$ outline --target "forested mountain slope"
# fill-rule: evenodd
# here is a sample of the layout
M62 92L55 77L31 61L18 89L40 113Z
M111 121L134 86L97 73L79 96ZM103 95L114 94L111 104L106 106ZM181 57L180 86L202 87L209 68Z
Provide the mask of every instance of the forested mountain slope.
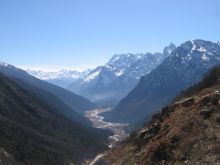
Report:
M97 153L107 148L105 145L106 140L109 135L109 131L88 128L66 117L55 108L31 92L23 88L0 73L0 159L2 164L5 159L5 163L10 162L14 164L17 162L34 165L47 165L49 164L54 165L69 164L70 162L75 163L79 162L84 158L93 156Z

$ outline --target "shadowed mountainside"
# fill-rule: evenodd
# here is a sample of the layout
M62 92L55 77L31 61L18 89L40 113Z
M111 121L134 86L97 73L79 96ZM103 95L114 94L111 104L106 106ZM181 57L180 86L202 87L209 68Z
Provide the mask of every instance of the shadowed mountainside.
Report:
M55 108L31 92L23 88L0 73L0 155L0 159L6 162L0 162L4 164L8 162L11 163L21 162L25 164L37 165L42 164L60 165L63 164L76 163L84 158L93 156L97 153L106 149L105 142L110 133L108 131L83 127L80 123L67 118Z
M67 90L57 86L41 80L34 77L30 75L26 72L20 69L8 64L2 62L0 66L0 72L9 77L11 77L19 79L31 85L46 91L48 91L58 98L71 108L73 110L81 114L84 114L84 111L96 108L96 105L92 103L88 100L83 98L82 97L71 92ZM32 92L34 93L37 91L33 90Z

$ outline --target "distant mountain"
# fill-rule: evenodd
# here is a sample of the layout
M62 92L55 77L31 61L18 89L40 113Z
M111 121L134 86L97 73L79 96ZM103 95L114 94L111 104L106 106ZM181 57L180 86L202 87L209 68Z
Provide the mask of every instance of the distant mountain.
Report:
M88 159L107 148L105 144L109 135L108 131L86 127L75 121L71 120L58 111L55 107L51 106L48 102L32 93L32 91L26 90L16 83L2 74L0 74L0 156L1 164L10 164L17 165L26 164L37 165L41 164L56 165L79 164L84 158Z
M96 108L96 105L95 105L88 100L84 98L69 91L57 86L41 80L30 75L26 72L9 64L7 64L3 62L1 62L0 65L0 72L7 76L11 77L15 79L16 78L21 80L25 82L25 83L19 83L25 88L26 88L25 84L29 84L32 86L36 87L45 91L49 92L59 99L65 104L72 109L72 110L84 115L84 111ZM33 93L38 94L38 91L33 88L32 91ZM48 100L48 102L50 101L52 100Z
M130 90L135 87L142 76L149 73L163 61L165 57L166 57L171 53L174 48L175 50L175 45L171 44L165 48L163 53L159 53L151 54L153 53L139 54L127 54L115 55L111 58L109 62L103 66L100 66L93 70L82 78L78 80L71 84L71 85L67 88L74 92L87 98L100 105L109 106L114 106L118 103L120 99L127 95Z
M143 119L148 116L157 111L163 106L169 103L179 92L200 81L210 68L214 67L220 63L220 48L219 44L207 41L201 40L196 40L192 41L188 41L184 43L178 47L155 69L147 75L142 77L138 85L123 99L120 102L114 110L105 115L110 120L121 122L135 123Z
M168 165L175 164L182 165L186 164L193 165L198 164L217 165L220 161L220 154L219 150L220 146L220 100L220 66L218 66L209 72L209 73L202 81L185 91L171 104L165 107L159 112L153 115L152 119L144 125L142 129L131 134L129 138L109 152L101 162L96 163L98 164L113 165L111 164L124 165L132 165L136 164L147 165Z
M48 72L32 70L28 69L27 72L31 75L42 80L44 80L61 87L65 88L73 82L82 77L89 72L89 70L83 71L82 72L70 70L63 70L56 72Z

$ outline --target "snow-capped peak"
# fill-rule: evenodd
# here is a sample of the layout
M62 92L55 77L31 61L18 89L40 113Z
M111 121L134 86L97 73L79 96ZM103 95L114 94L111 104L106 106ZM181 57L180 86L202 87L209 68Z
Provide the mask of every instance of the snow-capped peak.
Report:
M120 59L120 55L114 55L110 61L111 62L115 62L119 60Z
M208 41L197 39L198 40L194 40L188 41L180 45L172 56L176 56L177 58L181 59L182 63L187 63L187 61L198 61L202 63L207 63L207 65L213 61L219 59L218 52L220 52L220 48L218 44Z
M3 67L12 68L16 70L20 69L18 68L17 68L12 65L2 61L0 61L0 67Z
M108 63L113 63L120 62L124 60L136 60L142 58L143 54L133 54L130 53L126 54L117 54L112 57L109 61Z
M76 79L81 78L86 72L87 74L87 71L83 72L76 71L70 70L63 70L56 72L47 72L41 71L29 70L28 68L27 72L31 75L43 80L47 80L60 79Z
M100 71L101 70L97 71L93 73L86 77L85 76L85 81L87 81L87 82L93 79L97 76L99 75Z
M101 102L109 104L114 105L128 93L130 89L134 88L142 76L148 74L160 64L176 47L171 43L167 48L166 56L162 53L146 53L130 54L132 53L126 54L117 54L112 57L109 62L102 66L100 66L93 70L88 74L82 78L72 83L68 88L74 92L87 98L96 101L99 105Z
M207 51L204 47L200 46L200 49L199 47L198 51L203 52L207 52Z
M192 42L191 40L192 46L191 53L193 53L193 51L207 52L207 51L203 46L203 42L205 41L199 40L193 40Z
M191 40L192 46L191 52L192 54L194 50L195 51L197 48L197 47L194 40L192 42Z
M93 70L89 73L85 75L82 79L81 84L87 83L91 81L92 80L96 79L97 76L98 78L101 73L103 75L108 74L109 76L111 75L113 79L117 77L118 77L122 76L125 72L131 65L144 57L145 55L141 53L137 54L133 54L130 53L126 54L117 54L112 57L109 61L109 62L102 66L100 66Z
M163 53L165 56L169 56L171 53L176 47L173 43L170 43L169 45L165 47Z

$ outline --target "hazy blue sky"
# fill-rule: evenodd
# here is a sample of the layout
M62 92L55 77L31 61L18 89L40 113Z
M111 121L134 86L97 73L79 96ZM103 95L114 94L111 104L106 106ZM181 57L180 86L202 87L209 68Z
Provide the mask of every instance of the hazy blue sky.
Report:
M86 66L104 64L113 54L128 53L134 53L152 51L162 51L163 47L172 42L178 45L187 40L198 38L215 41L220 40L220 0L0 0L0 60L19 66L25 67L49 69L55 69Z

